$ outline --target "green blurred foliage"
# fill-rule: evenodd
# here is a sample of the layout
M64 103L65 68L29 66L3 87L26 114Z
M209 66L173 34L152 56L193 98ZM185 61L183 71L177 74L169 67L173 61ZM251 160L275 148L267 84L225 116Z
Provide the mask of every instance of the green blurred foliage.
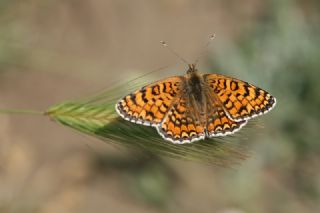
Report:
M293 1L272 1L264 14L261 14L256 26L250 33L246 33L239 38L236 43L216 54L215 60L211 62L214 69L226 73L236 76L250 76L248 81L265 88L277 98L277 105L271 113L272 119L267 120L269 127L273 130L267 138L262 139L269 142L269 146L280 147L276 152L267 157L277 159L276 153L285 153L289 146L294 151L289 167L281 171L288 180L291 187L299 192L297 196L318 201L320 195L319 186L319 174L318 167L320 148L319 138L320 116L320 86L319 82L320 76L320 29L316 23L309 23L306 17ZM278 161L273 161L269 166L282 168Z

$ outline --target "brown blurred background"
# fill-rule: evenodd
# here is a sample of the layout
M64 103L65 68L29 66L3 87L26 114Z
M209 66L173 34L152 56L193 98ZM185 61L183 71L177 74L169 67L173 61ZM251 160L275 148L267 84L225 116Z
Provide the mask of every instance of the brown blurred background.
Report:
M215 72L234 76L262 87L277 97L278 105L271 113L258 119L264 126L253 140L254 155L235 169L224 168L158 157L132 156L111 145L56 124L44 117L24 115L0 115L0 212L207 212L230 213L259 212L320 212L320 167L319 147L320 108L319 84L320 74L319 1L305 0L264 1L206 0L193 1L171 0L156 1L144 0L131 1L127 0L86 1L82 0L0 0L0 109L14 108L44 110L51 105L73 98L84 97L106 87L113 82L124 82L129 79L167 65L173 65L165 75L183 75L187 67L162 47L158 41L164 40L189 61L193 61L212 33L217 35L206 57L200 65L202 72ZM154 78L164 75L156 71Z

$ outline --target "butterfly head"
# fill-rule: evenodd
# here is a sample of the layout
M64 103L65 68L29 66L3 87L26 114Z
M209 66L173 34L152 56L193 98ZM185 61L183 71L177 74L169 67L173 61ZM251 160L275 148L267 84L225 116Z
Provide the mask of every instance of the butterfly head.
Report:
M188 75L196 73L198 71L195 66L195 64L188 64L189 68L187 71L187 73Z

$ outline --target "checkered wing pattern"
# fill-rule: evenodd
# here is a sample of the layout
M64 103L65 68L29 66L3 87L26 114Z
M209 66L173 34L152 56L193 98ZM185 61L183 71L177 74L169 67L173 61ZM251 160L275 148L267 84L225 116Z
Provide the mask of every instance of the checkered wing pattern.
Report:
M204 79L207 84L210 88L211 92L213 96L218 98L228 115L232 120L237 122L249 119L265 113L271 110L275 106L276 100L274 97L264 90L246 82L233 78L222 75L214 74L205 74Z
M178 144L189 143L200 140L205 138L205 126L201 122L200 118L194 110L196 110L195 107L190 106L191 103L188 95L183 95L171 108L161 124L157 128L159 134L165 139Z
M220 103L219 103L213 98L208 96L207 101L207 122L206 127L207 133L207 137L213 137L224 136L232 134L241 129L247 122L246 120L237 122L230 119L227 115Z
M156 126L161 123L172 106L175 101L181 96L181 90L183 87L184 81L184 77L171 77L166 79L153 83L144 87L137 91L126 96L122 99L116 104L116 109L119 115L125 119L135 123L151 126Z

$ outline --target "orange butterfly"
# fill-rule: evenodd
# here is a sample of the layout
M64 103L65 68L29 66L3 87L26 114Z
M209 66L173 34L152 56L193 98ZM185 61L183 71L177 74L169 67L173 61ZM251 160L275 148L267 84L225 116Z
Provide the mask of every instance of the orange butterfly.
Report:
M188 143L208 138L233 134L246 124L247 120L270 111L276 105L276 99L266 91L248 83L234 78L216 74L199 74L194 64L190 64L185 76L170 77L145 86L139 90L126 96L116 104L116 110L120 116L129 121L139 124L155 127L160 135L166 140L179 144Z

